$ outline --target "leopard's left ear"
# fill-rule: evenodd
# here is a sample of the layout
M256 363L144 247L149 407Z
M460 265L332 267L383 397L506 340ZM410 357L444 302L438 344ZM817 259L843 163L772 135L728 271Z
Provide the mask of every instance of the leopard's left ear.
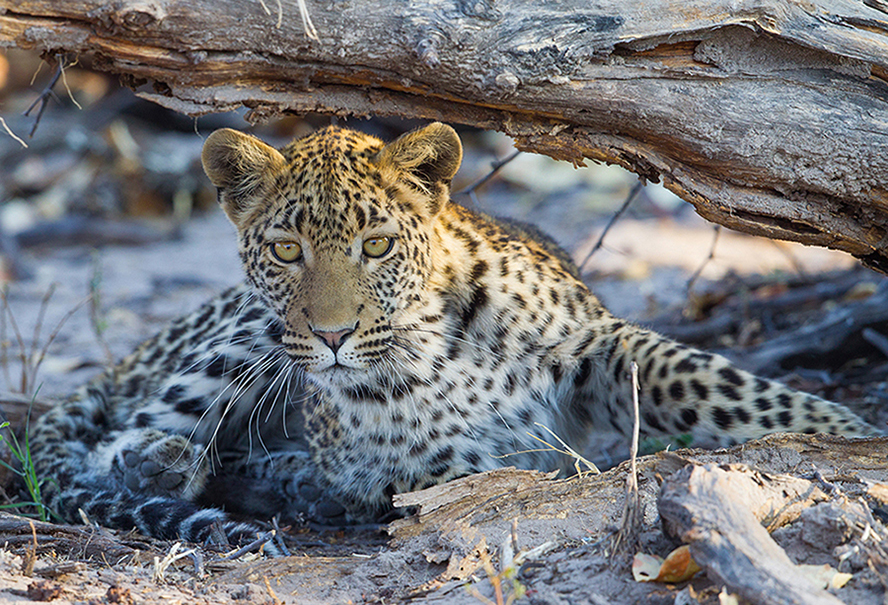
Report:
M272 188L275 175L285 167L286 161L278 151L254 137L234 130L225 128L213 132L205 142L201 156L203 167L210 180L219 190L219 201L232 222L237 226L258 207L264 195Z
M432 215L437 213L449 197L450 183L459 168L462 157L462 147L458 135L452 127L437 122L405 134L382 149L377 156L380 169L386 173L388 168L396 170L394 177L399 180L429 196L429 210Z

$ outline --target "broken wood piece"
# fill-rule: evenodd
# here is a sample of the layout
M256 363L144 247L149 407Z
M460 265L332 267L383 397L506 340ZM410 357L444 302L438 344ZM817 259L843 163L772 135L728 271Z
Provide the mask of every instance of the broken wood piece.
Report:
M148 0L137 2L22 0L0 12L0 45L76 55L99 69L121 74L133 88L148 82L139 95L191 116L249 107L252 121L290 112L364 116L385 115L442 120L503 131L516 139L517 147L580 163L585 159L617 163L651 181L658 181L691 203L707 219L740 231L845 250L882 271L888 271L888 215L885 204L888 175L886 91L888 87L888 32L883 1L854 2L767 0L753 3L713 0L695 3L693 10L676 10L676 3L659 0L640 3L574 0L546 4L529 0L463 2L305 3L306 9L267 14L261 3L230 0Z
M479 505L508 493L518 493L530 487L536 487L540 481L553 479L558 475L558 471L547 473L536 471L517 470L512 467L505 467L455 480L418 491L394 495L393 502L396 507L420 506L420 516L428 515L442 507L458 503L464 508ZM393 528L401 528L413 523L409 520L399 520L392 524Z
M101 530L94 528L85 528L69 525L40 522L0 511L0 533L6 546L12 548L27 546L34 540L33 536L36 534L37 552L52 550L78 557L95 557L113 562L136 553L136 549L126 545L114 537Z
M689 544L692 557L713 579L724 584L728 590L751 602L767 605L809 604L814 605L837 605L841 602L803 574L782 549L773 541L763 523L773 528L797 517L804 508L827 498L820 488L806 480L784 475L771 475L751 470L741 465L721 465L687 466L667 478L662 487L658 499L659 512L666 531Z

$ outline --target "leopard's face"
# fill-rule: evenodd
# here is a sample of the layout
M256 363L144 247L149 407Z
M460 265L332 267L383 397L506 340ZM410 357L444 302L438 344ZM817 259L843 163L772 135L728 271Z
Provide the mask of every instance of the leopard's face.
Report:
M423 303L431 267L430 238L435 218L448 194L446 185L459 163L456 133L442 138L451 149L455 139L457 156L451 155L443 175L427 164L415 162L417 154L428 151L429 134L412 133L386 147L373 137L330 127L277 151L252 138L233 131L216 132L205 146L204 162L211 179L220 189L220 201L239 231L240 253L250 283L283 323L283 345L288 355L312 380L323 385L352 383L384 363L395 343L399 314ZM453 131L437 124L431 136L436 141ZM259 176L255 166L245 171L243 163L256 161L252 154L259 154ZM433 158L441 163L441 152Z
M371 161L365 156L352 157L350 162L334 164L312 162L300 154L291 164L280 194L265 211L251 218L240 231L240 251L249 278L255 288L284 323L283 342L289 356L310 373L365 369L382 360L392 343L392 324L399 312L421 299L429 270L429 224L388 195Z

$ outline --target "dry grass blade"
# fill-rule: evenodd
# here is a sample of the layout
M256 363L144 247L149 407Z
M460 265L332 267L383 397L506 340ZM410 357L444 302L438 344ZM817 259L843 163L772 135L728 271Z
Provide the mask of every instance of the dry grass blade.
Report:
M495 455L489 454L496 459L503 459L522 454L539 452L552 451L574 458L574 467L578 476L582 477L588 474L600 474L601 472L594 463L590 461L577 452L559 437L556 433L546 426L540 423L533 423L537 426L545 430L557 440L564 449L560 449L534 434L528 431L527 435L546 446L545 448L522 450L515 452L502 455ZM581 464L585 465L587 470L582 470L580 466Z
M553 431L545 425L538 423L533 423L548 432L551 435L566 449L559 450L544 440L530 433L527 434L544 444L554 451L570 456L574 458L574 466L578 476L583 476L587 473L597 474L601 474L601 472L594 463L590 461L577 452L565 442ZM587 470L583 472L580 467L581 463L586 466Z
M318 33L311 19L305 0L297 0L304 30L307 37L315 41L319 41Z
M10 128L6 122L3 117L0 117L0 126L2 126L5 132L25 148L29 148L26 142L15 134Z
M638 491L637 470L637 460L640 426L638 364L633 360L630 365L632 384L633 415L634 419L630 458L630 471L627 478L626 500L620 529L614 534L611 544L611 559L623 553L635 553L639 547L639 533L641 525L641 505Z
M313 23L307 6L305 0L297 0L304 32L308 38L315 41L319 41L318 33ZM276 28L281 29L283 22L283 8L281 0L277 0L277 18ZM271 12L263 0L258 0L266 14L271 15Z
M83 110L83 108L78 102L74 96L68 84L66 76L65 69L69 67L73 67L77 65L77 60L67 65L62 61L60 59L59 68L61 73L61 77L62 81L67 93L70 100L79 110Z
M49 348L59 335L66 322L85 304L89 301L90 296L81 300L63 315L41 345L41 338L45 316L55 289L55 284L47 290L41 301L34 327L30 347L26 342L12 311L6 288L0 289L0 348L0 366L3 370L4 377L11 390L26 395L35 395L36 379L40 367L47 355ZM18 352L17 356L21 365L21 374L17 391L12 387L13 383L9 367L10 362L8 349L7 326L11 329Z
M703 262L695 271L689 279L686 288L689 296L693 287L705 268L714 258L717 244L721 231L721 225L715 225L713 229L713 238L707 258Z
M163 581L165 572L172 564L181 559L192 556L196 551L196 549L190 549L179 552L182 545L176 541L172 546L167 554L162 558L158 557L154 557L154 568L152 574L152 578L155 583L159 583Z

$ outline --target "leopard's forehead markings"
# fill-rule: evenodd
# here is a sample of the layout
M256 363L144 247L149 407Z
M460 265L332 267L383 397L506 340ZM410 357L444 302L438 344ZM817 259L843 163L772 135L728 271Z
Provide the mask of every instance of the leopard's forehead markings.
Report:
M280 187L285 202L275 214L275 226L303 231L303 227L319 228L328 233L339 233L360 229L373 222L378 209L383 208L377 201L387 201L368 194L371 184L379 191L382 187L380 176L371 159L383 146L383 142L370 135L331 126L291 143L281 150L290 168L282 175ZM362 206L361 201L369 207L365 210Z
M336 169L358 169L369 165L369 158L383 147L382 141L372 136L331 126L291 143L283 148L281 152L292 168L301 169L321 166Z

